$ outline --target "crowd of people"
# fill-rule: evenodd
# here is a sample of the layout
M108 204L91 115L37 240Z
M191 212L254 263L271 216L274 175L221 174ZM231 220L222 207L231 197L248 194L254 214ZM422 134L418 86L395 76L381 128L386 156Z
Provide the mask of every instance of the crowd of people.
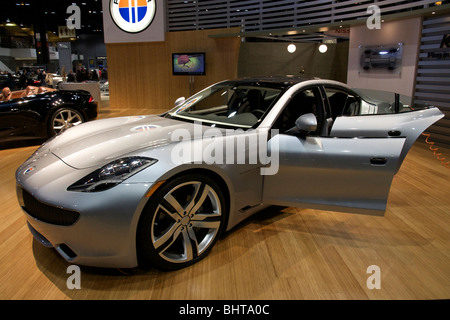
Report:
M1 84L1 88L0 101L5 101L10 99L43 93L54 89L47 88L46 78L47 76L45 69L31 70L23 69L13 76L10 72L0 72L3 78L3 82ZM95 69L89 72L83 68L79 68L76 72L70 71L67 75L63 74L63 79L68 82L102 81L107 81L107 69L99 70L99 74Z
M6 77L1 85L0 101L6 101L11 99L20 98L41 93L48 91L48 88L45 87L45 79L46 75L45 70L38 70L37 73L32 71L24 70L15 75L16 79L10 72L4 72L0 73L7 76Z
M42 69L35 70L37 71L24 69L15 74L15 79L11 73L7 72L0 72L3 75L7 75L7 79L3 82L2 87L8 87L12 90L16 89L18 90L22 90L31 85L36 86L45 85L46 77L46 71ZM85 68L82 68L75 71L77 72L71 71L67 74L62 74L63 78L66 78L65 81L70 82L101 81L107 81L108 79L107 70L105 69L98 71L94 69L88 72Z
M28 86L36 86L45 85L45 79L46 75L45 70L31 71L25 69L19 72L13 76L10 72L0 72L3 76L6 75L6 77L2 83L1 86L2 89L8 87L11 91L18 90L24 90Z
M75 73L72 71L69 72L67 76L67 82L74 82L95 81L106 81L107 79L107 70L105 69L101 70L100 69L98 74L96 70L91 70L89 73L86 69L82 68L83 69L78 69Z

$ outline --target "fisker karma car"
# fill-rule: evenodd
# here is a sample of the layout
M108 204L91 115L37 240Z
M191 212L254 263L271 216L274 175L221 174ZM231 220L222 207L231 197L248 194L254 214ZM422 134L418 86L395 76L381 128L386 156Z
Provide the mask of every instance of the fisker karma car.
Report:
M209 253L221 234L263 208L273 205L367 214L384 214L391 183L413 143L426 128L444 116L436 107L418 105L397 94L372 96L336 81L290 77L229 80L212 85L187 99L179 98L172 109L163 114L114 118L92 121L68 129L43 144L16 172L18 200L25 214L29 230L39 242L55 249L70 264L115 268L154 267L167 270L183 268L199 261Z

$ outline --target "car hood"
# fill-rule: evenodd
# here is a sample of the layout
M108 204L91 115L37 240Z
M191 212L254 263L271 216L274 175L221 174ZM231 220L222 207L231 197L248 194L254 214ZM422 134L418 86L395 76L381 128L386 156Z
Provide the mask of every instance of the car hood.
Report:
M70 166L79 169L83 169L103 165L110 161L138 150L160 147L172 143L171 138L173 132L178 129L186 130L193 133L194 125L190 123L169 119L159 116L135 116L133 117L124 117L92 121L69 129L48 143L48 147L53 154Z

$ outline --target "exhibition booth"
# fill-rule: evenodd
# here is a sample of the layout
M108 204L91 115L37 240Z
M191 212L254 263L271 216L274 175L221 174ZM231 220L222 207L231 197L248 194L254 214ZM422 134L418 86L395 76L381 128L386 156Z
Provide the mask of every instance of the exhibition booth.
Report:
M254 315L279 317L296 306L282 301L313 300L441 300L449 298L450 201L448 196L450 159L450 5L447 1L242 1L114 0L41 2L33 0L0 5L0 63L2 90L0 105L0 181L2 217L0 225L0 300L148 300L153 308L166 299L168 317ZM188 305L191 300L203 301L204 305Z

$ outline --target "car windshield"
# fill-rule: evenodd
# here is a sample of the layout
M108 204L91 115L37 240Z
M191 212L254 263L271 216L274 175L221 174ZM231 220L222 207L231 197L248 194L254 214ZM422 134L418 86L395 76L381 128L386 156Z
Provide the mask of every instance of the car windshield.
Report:
M364 114L369 114L396 113L396 94L392 92L383 91L367 89L353 89L364 101L361 107L362 110L366 110L367 112L360 111ZM400 94L398 98L399 100L398 112L408 112L416 110L428 108L430 106L422 103L414 102L412 97ZM367 106L364 105L366 101Z
M178 106L168 112L168 116L175 119L208 123L215 125L228 127L251 128L258 124L283 92L280 88L276 88L259 84L224 82L212 86L202 91L188 99Z

